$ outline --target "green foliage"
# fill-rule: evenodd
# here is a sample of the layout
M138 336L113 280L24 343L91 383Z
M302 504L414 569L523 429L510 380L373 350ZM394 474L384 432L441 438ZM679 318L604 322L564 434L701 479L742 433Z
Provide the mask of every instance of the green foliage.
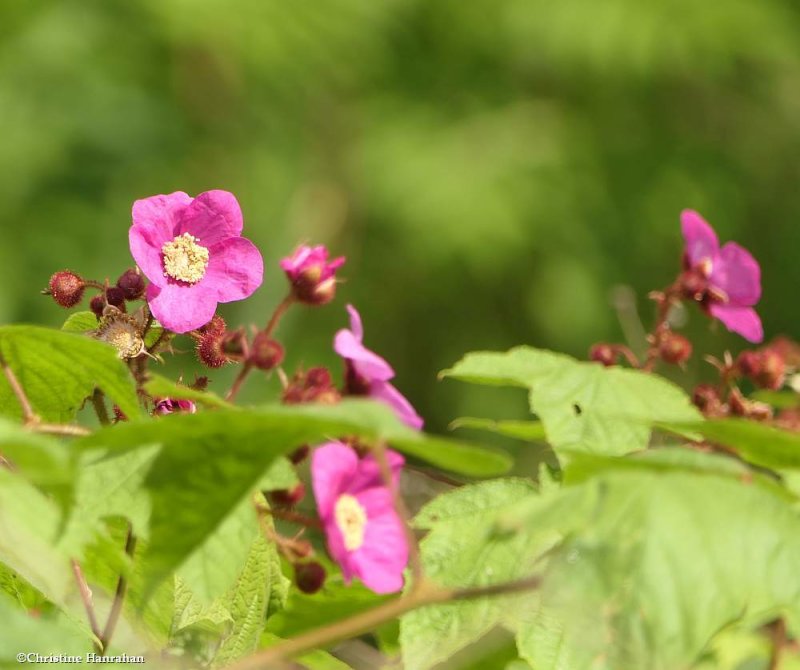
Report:
M541 421L517 421L513 420L497 421L489 419L469 417L463 417L453 421L449 426L453 429L464 428L487 431L526 441L542 441L546 439L546 431Z
M141 415L133 381L125 365L119 360L113 347L87 337L33 326L2 326L0 330L0 354L14 373L30 401L34 411L45 421L68 422L74 417L86 398L98 387L130 418ZM4 376L0 380L0 414L16 418L22 417L21 407Z
M620 455L647 447L652 426L658 422L698 420L699 414L682 391L671 383L652 374L617 367L607 368L595 363L581 362L564 355L528 347L520 347L505 353L478 352L469 354L452 368L443 372L442 376L480 384L503 386L516 386L529 389L530 410L540 417L548 441L559 455L565 449L612 455Z
M145 386L146 391L155 398L165 398L190 400L201 406L212 408L231 408L234 406L209 391L201 391L179 384L177 384L160 375L151 375Z

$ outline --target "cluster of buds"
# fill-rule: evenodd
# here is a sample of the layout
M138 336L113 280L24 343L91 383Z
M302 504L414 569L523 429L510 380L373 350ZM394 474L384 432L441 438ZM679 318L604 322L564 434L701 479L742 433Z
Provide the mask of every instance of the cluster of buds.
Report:
M266 371L275 370L283 361L285 353L282 345L263 331L257 331L249 342L244 329L228 330L225 321L219 315L215 315L209 323L190 334L196 339L196 351L198 358L202 364L212 369L221 367L230 362L244 363L251 367Z
M785 355L781 349L770 344L759 349L751 350L746 350L740 353L736 361L736 370L742 376L750 380L757 386L764 389L776 390L782 387L786 379L787 365Z
M106 307L110 305L121 311L126 311L126 302L141 300L145 296L146 282L137 268L124 271L113 286L93 280L86 280L76 273L68 270L59 271L53 274L49 280L48 287L43 293L51 296L57 304L65 308L73 308L83 300L87 288L92 288L100 290L90 301L89 307L97 317L101 318Z
M700 384L694 390L692 396L693 402L707 418L720 418L732 416L760 421L769 421L773 415L772 408L765 403L746 398L737 387L730 388L726 398L718 388L709 384Z
M330 371L324 367L315 367L305 371L299 369L287 383L283 391L282 400L283 404L299 404L308 403L335 404L340 401L341 395L334 385Z

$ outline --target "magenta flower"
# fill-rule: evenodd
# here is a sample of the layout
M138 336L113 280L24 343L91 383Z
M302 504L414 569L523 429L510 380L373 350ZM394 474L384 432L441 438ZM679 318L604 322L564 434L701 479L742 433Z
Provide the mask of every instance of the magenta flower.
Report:
M250 241L241 237L243 222L241 210L233 194L219 189L202 193L193 199L182 191L135 201L132 210L133 223L129 233L130 249L137 264L149 281L146 297L153 315L166 328L178 333L185 333L203 326L211 320L218 304L244 299L252 294L262 283L263 261L260 253Z
M340 257L328 262L329 251L323 246L310 247L302 244L291 256L284 258L280 261L280 266L285 272L292 286L294 296L300 301L307 304L320 305L331 301L335 294L335 271L345 263L345 257Z
M194 402L184 399L175 399L167 398L157 401L154 408L154 414L159 415L165 415L175 413L185 413L196 414L196 406Z
M753 307L760 300L761 292L760 267L758 263L747 250L735 243L728 242L720 248L717 236L711 226L695 211L685 209L681 215L682 232L685 242L685 259L690 271L699 279L698 285L701 289L697 294L708 313L720 321L730 330L739 334L751 342L763 341L763 330L760 318Z
M350 330L343 329L337 332L334 341L334 350L346 360L346 391L352 395L365 395L379 400L389 405L403 422L415 429L422 429L423 421L406 398L388 381L395 376L392 367L382 358L362 345L363 331L360 315L352 305L347 305L350 318Z
M382 594L399 591L403 586L403 573L408 561L408 543L403 523L395 511L390 490L383 482L377 462L369 455L360 460L353 449L339 442L328 442L315 449L311 462L312 484L318 512L324 527L329 552L340 566L346 583L356 576L372 591ZM387 449L387 457L394 485L398 486L400 471L405 461L400 454Z

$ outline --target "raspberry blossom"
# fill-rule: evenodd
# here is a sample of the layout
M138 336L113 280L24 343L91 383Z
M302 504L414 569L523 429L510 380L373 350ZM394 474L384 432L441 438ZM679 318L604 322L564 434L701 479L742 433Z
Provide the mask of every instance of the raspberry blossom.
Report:
M406 398L388 381L394 377L394 369L382 358L362 345L363 329L360 315L352 305L347 305L350 318L350 330L344 329L337 332L334 341L334 350L346 360L346 380L347 392L353 395L366 395L388 404L403 422L415 429L422 429L423 421Z
M196 406L194 402L184 399L175 399L167 398L158 401L155 405L154 414L161 415L165 415L175 413L185 413L196 414Z
M131 252L139 267L150 283L147 287L146 297L153 315L166 328L178 333L185 333L203 326L211 320L218 304L244 299L252 294L262 283L263 261L260 253L250 241L241 237L243 222L241 210L235 197L227 191L214 190L199 194L195 199L182 192L155 196L135 201L132 211L133 224L129 234Z
M748 251L736 243L730 242L720 247L717 236L712 227L695 211L685 209L681 215L682 232L686 245L684 255L687 270L683 283L690 287L694 298L699 300L710 315L722 322L728 329L739 334L751 342L763 341L763 330L760 318L753 307L759 301L761 294L760 266Z
M323 523L329 552L340 566L347 584L355 575L373 592L384 594L399 591L403 586L403 573L408 561L408 544L402 522L395 511L390 490L383 482L377 462L369 454L361 460L353 449L339 442L329 442L318 447L312 455L311 466L312 483L319 516ZM387 450L387 457L394 485L398 486L400 471L405 461L400 454Z
M346 258L340 257L328 262L329 251L323 246L310 247L302 244L291 256L283 258L280 262L280 266L285 272L291 284L294 297L301 302L313 305L321 305L330 302L335 294L335 273L345 262Z

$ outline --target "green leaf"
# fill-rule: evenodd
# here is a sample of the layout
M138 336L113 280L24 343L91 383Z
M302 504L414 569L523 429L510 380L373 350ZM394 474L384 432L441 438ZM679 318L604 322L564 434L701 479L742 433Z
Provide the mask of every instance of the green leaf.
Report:
M701 417L683 391L673 384L655 375L617 367L606 368L596 363L581 362L564 355L528 347L519 347L504 353L480 352L468 354L452 368L443 372L442 376L480 384L523 387L529 390L530 407L542 420L548 441L559 454L562 449L617 455L645 448L649 440L653 424L660 422L696 421Z
M126 366L118 357L113 347L85 336L32 326L0 326L0 353L17 378L37 414L45 421L66 422L72 420L84 401L96 388L100 388L128 417L135 418L141 414L133 380ZM19 419L22 415L21 408L4 375L0 377L0 414Z
M766 403L778 409L784 409L797 407L800 403L800 394L794 391L785 390L777 391L766 389L760 389L753 392L750 397L754 400Z
M683 435L688 431L701 435L708 440L732 448L745 460L756 465L772 468L800 469L800 434L783 430L761 423L742 419L731 418L687 423L665 423L664 428Z
M294 660L307 670L352 670L351 666L338 659L329 653L321 650L316 650L305 653ZM273 633L266 632L262 635L260 647L267 648L285 641Z
M450 429L457 429L464 428L488 431L502 435L526 441L543 441L547 438L543 423L539 421L519 421L511 420L497 421L483 418L463 417L453 421L450 425Z
M201 391L177 384L162 376L158 375L151 375L150 379L145 385L145 390L152 396L158 398L185 399L210 408L233 408L234 406L213 393L205 391Z
M499 529L496 522L499 516L527 500L540 500L530 483L519 479L507 479L469 485L441 496L425 507L418 516L418 525L432 528L421 544L421 556L426 575L436 583L453 587L482 586L530 576L534 571L536 558L561 537L549 529L526 532L509 532ZM505 621L508 612L518 607L517 601L531 594L456 601L413 611L401 618L400 637L404 666L408 670L425 670L445 660Z
M83 333L97 329L99 321L95 314L91 311L81 311L70 314L60 329L66 332Z
M433 462L449 462L462 472L491 471L507 464L507 459L495 453L418 433L400 424L391 411L378 403L353 401L330 407L276 406L247 410L222 410L191 415L169 415L154 421L129 422L102 430L75 443L77 449L108 449L110 453L135 449L144 444L158 444L162 447L144 481L152 506L148 568L153 585L184 563L258 484L263 475L278 457L302 444L316 444L336 436L359 434L369 439L386 439L394 446Z

